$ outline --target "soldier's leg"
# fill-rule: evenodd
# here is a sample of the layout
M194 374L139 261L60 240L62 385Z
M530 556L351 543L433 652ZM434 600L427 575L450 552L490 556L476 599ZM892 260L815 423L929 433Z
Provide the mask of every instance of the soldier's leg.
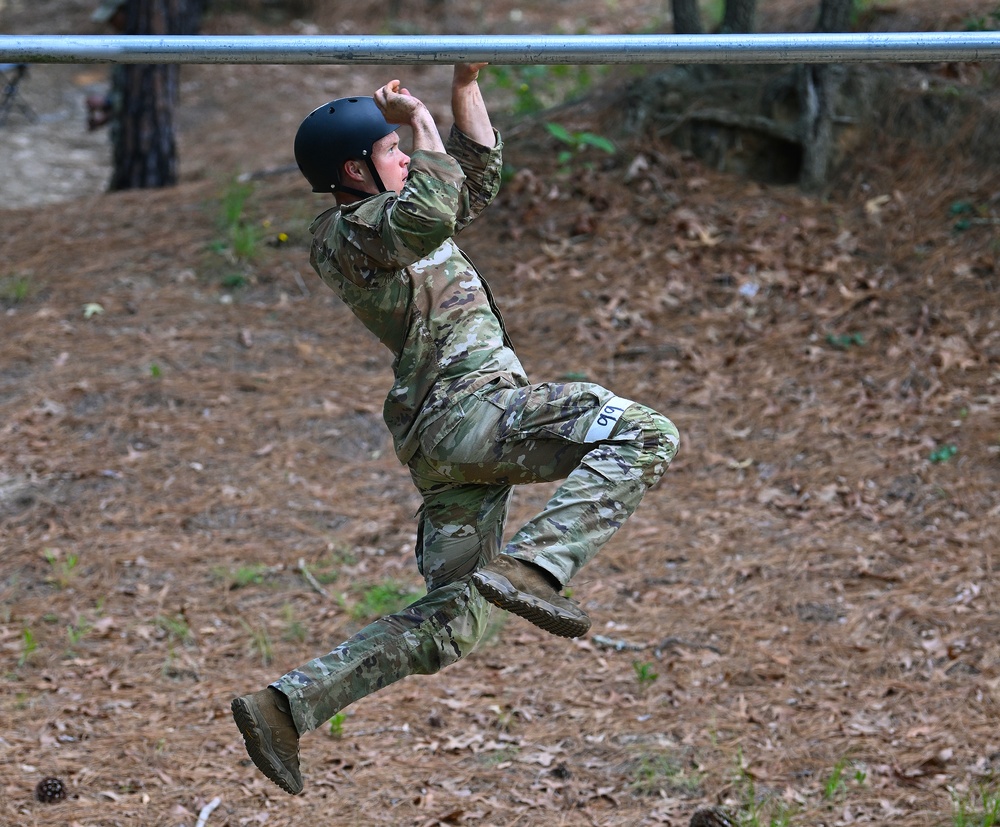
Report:
M497 554L510 491L506 486L460 486L425 483L421 487L425 502L421 510L416 553L418 565L428 587L427 594L398 613L376 620L330 652L284 675L271 685L287 697L298 733L318 728L344 707L408 675L433 674L471 652L487 628L491 606L468 581L474 571Z
M414 476L425 498L418 529L417 560L429 593L400 612L373 622L331 652L287 673L262 691L234 699L231 707L251 759L265 775L289 793L296 794L304 788L298 758L298 736L321 725L346 706L408 675L434 673L470 653L486 631L493 608L470 582L472 571L497 555L510 493L510 486L443 486L439 480L421 480Z
M233 716L244 738L248 754L264 775L290 793L296 794L304 788L298 758L298 737L319 727L346 706L411 674L431 674L469 653L485 632L491 606L467 580L441 585L400 612L375 621L330 652L287 673L262 691L234 699L232 703Z
M541 511L514 534L503 553L543 568L564 585L588 562L634 512L644 495L664 474L679 445L678 432L670 420L646 406L615 398L604 403L596 411L581 415L570 427L568 439L579 444L583 455ZM530 424L530 414L522 436L509 447L512 452L522 440L530 444L538 439L538 429Z
M521 615L555 634L578 637L590 624L579 609L576 618L553 589L562 587L584 566L633 512L647 490L663 475L678 446L678 431L668 419L645 406L620 398L602 387L581 382L486 390L462 402L462 416L454 428L423 449L438 471L466 481L516 483L565 479L541 512L515 534L496 564L488 564L473 577L476 585L494 603ZM549 585L526 571L516 571L515 560L548 573Z

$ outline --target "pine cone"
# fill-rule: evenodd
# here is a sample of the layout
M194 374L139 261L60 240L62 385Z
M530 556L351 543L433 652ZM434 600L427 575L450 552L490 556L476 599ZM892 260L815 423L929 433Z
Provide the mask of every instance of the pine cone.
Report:
M66 795L66 789L65 785L61 779L54 777L48 777L43 779L36 785L35 792L35 796L38 801L45 803L53 803L65 799Z
M690 821L690 827L734 827L734 823L731 819L726 811L718 807L711 807L707 808L700 808L694 813Z

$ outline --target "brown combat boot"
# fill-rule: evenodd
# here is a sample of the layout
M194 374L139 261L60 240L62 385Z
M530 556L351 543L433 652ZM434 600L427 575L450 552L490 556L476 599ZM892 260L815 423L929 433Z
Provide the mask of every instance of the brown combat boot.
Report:
M274 688L268 687L261 691L234 699L231 703L233 717L244 739L249 756L264 775L288 793L295 795L301 792L304 786L299 767L298 750L299 736L291 716L287 698Z
M493 561L473 574L472 581L477 589L489 602L523 618L546 631L559 636L574 638L584 635L591 626L590 618L575 602L559 594L547 575L539 568L502 553Z

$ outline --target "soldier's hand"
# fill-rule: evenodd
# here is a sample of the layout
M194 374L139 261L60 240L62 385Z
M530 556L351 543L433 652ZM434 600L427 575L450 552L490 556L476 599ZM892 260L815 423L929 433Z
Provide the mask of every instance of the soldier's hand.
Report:
M373 97L376 104L382 112L387 122L394 124L412 124L414 117L426 110L423 102L411 94L401 83L398 79L394 79L376 91Z
M486 62L479 62L475 63L461 63L454 66L453 86L465 86L477 81L479 72L483 68L489 64Z

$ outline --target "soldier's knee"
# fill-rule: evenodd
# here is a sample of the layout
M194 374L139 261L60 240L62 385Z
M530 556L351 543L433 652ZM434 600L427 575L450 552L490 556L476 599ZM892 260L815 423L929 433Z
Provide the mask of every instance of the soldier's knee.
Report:
M622 416L622 432L633 430L639 451L639 465L644 469L645 475L657 479L663 474L679 448L679 433L674 424L666 417L652 409L639 404L632 404Z
M658 452L665 462L669 463L675 455L679 447L679 432L672 421L658 412L651 411L653 427Z

